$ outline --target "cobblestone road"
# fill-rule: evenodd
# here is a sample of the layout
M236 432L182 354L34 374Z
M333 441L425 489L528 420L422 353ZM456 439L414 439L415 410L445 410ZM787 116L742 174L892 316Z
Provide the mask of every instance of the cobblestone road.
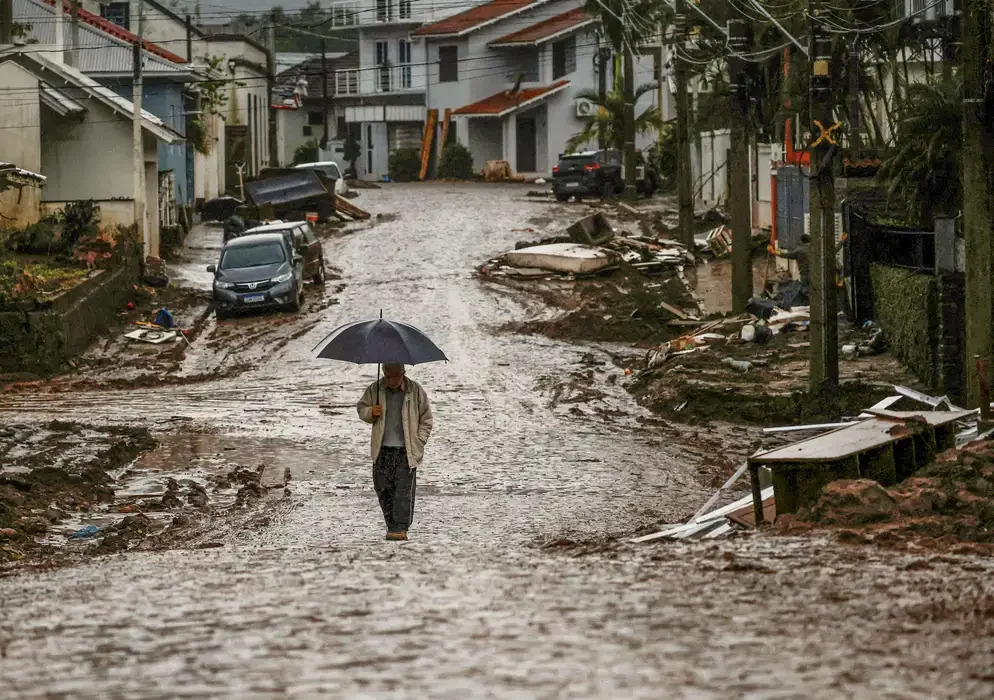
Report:
M523 236L512 229L537 225L561 206L528 201L519 186L400 185L364 193L360 204L392 217L325 244L327 258L344 273L341 298L237 378L165 388L0 397L3 415L147 424L164 444L145 460L180 471L199 454L226 449L247 464L272 463L292 469L291 493L177 551L106 556L80 566L0 580L0 696L16 698L495 697L714 698L991 697L994 690L994 565L984 560L871 551L818 541L753 537L731 542L651 547L599 546L605 539L687 513L707 497L680 445L636 422L640 413L600 367L595 379L606 398L574 407L549 407L548 382L606 352L495 332L497 327L528 312L517 300L474 279L473 267ZM378 314L421 326L453 361L412 370L434 401L437 426L419 479L418 512L409 544L385 543L367 460L367 431L352 409L372 370L313 360L309 351L322 336L341 322ZM542 547L557 539L586 545ZM192 280L198 260L183 275Z

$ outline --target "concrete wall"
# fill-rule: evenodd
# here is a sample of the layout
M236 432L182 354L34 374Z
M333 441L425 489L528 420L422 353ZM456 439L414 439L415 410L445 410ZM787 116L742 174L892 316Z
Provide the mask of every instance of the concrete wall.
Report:
M304 135L304 128L308 126L309 112L323 112L323 107L320 101L314 101L309 100L298 110L280 110L276 111L278 126L278 146L280 162L285 165L291 164L296 149L311 140L319 143L323 133L323 126L319 125L311 126L311 136ZM328 114L329 126L329 143L336 141L337 118L344 115L344 108L338 108L332 107ZM334 160L340 160L340 156Z
M187 50L186 29L183 23L176 20L149 3L144 3L143 13L144 17L143 34L146 40L160 45L165 49L186 59L191 60ZM131 20L131 27L136 28L138 24L137 10L138 2L132 2L130 8ZM181 8L174 11L178 15L183 15ZM194 34L192 39L197 40L198 36Z
M98 102L90 100L84 121L77 122L62 118L46 109L41 111L41 149L42 173L49 178L42 201L68 201L86 199L105 200L118 198L133 199L132 123Z
M500 119L494 118L478 118L459 122L466 124L467 140L463 142L470 150L473 157L473 167L475 172L480 172L485 168L487 160L499 160L503 158L502 124ZM457 133L457 137L462 141L462 137Z
M0 135L0 161L11 162L24 169L43 174L40 141L40 102L37 90L38 80L34 75L10 61L0 64L0 83L8 93L0 92L0 124L4 127ZM20 190L13 189L0 194L0 212L5 217L0 224L22 226L38 222L40 213L39 204L44 190L36 187L26 187Z
M51 307L46 310L0 310L0 371L26 371L46 374L59 371L69 359L83 351L96 336L107 328L127 299L133 295L133 285L138 279L138 266L134 261L113 270L103 271L52 301Z
M203 120L208 133L209 153L204 154L194 149L194 196L196 200L207 201L217 197L224 192L225 180L224 164L225 158L224 123L219 115L204 115Z
M104 237L112 240L116 238L117 226L130 227L134 222L134 202L130 199L102 200L96 202L100 208L100 223L99 228L101 233ZM54 199L53 201L46 201L41 204L42 216L55 215L72 200L59 201Z

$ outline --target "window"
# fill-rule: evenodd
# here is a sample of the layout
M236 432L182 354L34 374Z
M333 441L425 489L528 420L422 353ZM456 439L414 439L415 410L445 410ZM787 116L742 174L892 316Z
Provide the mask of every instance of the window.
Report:
M410 19L412 15L411 10L412 0L399 0L399 19Z
M324 114L319 111L312 111L308 113L308 125L313 126L318 126L324 124Z
M130 3L126 2L116 2L101 6L100 16L119 26L130 30Z
M385 41L377 41L375 45L375 63L378 68L376 72L377 87L377 91L382 92L387 92L391 91L391 77L389 65L388 50L388 43Z
M312 136L313 131L311 126L306 125L302 127L302 135L306 137L308 137Z
M392 0L376 0L376 22L391 22L394 18L394 8Z
M400 65L400 85L401 89L410 89L412 86L412 73L410 64L411 60L411 42L407 40L402 39L398 41L398 62Z
M553 79L555 80L573 72L576 70L576 40L574 36L552 44L553 60Z
M439 46L439 82L453 82L458 81L458 46Z

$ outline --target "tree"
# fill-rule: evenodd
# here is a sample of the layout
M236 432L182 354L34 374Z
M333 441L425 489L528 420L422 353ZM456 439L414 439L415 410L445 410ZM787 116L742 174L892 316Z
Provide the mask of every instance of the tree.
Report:
M591 141L596 142L600 128L604 127L606 147L622 150L624 146L624 93L620 77L615 82L614 89L607 93L603 101L596 90L584 90L577 93L576 98L590 100L597 108L593 116L586 118L583 130L571 137L566 144L566 152L573 152ZM662 118L656 106L647 109L635 118L635 133L640 134L658 130L662 125ZM656 90L656 83L647 83L638 87L635 92L636 103L641 96Z
M899 202L905 209L909 218L919 224L929 226L936 215L954 215L961 207L961 187L959 165L962 140L962 79L957 77L945 82L909 85L896 115L895 148L884 160L877 176L886 183L889 200Z

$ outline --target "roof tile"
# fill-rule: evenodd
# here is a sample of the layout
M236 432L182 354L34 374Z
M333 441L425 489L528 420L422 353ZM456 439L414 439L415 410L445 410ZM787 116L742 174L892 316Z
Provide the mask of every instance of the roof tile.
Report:
M547 19L490 42L490 46L497 46L513 44L537 44L546 39L593 20L592 16L587 13L584 8L577 8Z
M505 90L479 101L455 110L453 115L499 116L522 105L557 91L569 84L570 80L562 80L550 85L537 88L524 88L513 94Z
M432 24L426 25L412 33L416 36L427 36L460 34L471 30L480 25L526 8L531 5L538 5L546 0L492 0Z

